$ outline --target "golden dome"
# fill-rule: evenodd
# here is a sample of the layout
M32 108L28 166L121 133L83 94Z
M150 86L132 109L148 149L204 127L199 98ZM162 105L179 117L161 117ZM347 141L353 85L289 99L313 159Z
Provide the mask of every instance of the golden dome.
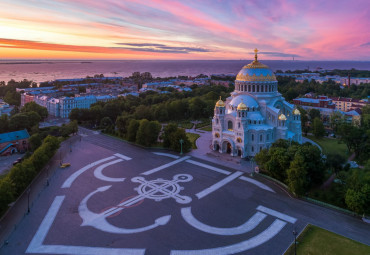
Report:
M216 107L225 107L225 103L221 100L221 95L220 98L216 103Z
M236 78L237 81L255 81L259 82L272 81L277 81L275 76L271 69L267 66L261 63L257 60L257 54L258 50L256 49L254 50L255 54L255 60L251 63L247 65L246 65L241 69Z
M293 112L293 114L298 115L300 115L301 114L299 110L297 109L296 108Z
M243 101L237 106L237 110L247 110L247 106L243 103Z
M282 115L279 115L278 119L279 117L279 120L285 120L283 121L287 120L286 116L284 114L280 114Z

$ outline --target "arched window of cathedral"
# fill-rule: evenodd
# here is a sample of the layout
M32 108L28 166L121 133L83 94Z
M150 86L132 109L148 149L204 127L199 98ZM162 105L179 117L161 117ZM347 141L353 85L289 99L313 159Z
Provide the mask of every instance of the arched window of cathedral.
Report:
M216 124L219 124L219 119L217 117L216 122Z
M260 134L260 142L262 142L263 138L262 134Z
M254 123L255 124L257 124L255 120Z
M248 85L248 92L251 92L251 85Z
M262 146L260 146L260 150L259 151L263 150L262 149Z
M242 112L242 117L244 117L244 112Z
M252 91L255 92L255 85L252 86Z
M264 85L262 85L261 88L261 92L264 92Z
M257 92L259 92L259 87L261 86L257 85L256 88L257 86Z
M228 121L228 130L232 131L233 129L233 125L232 121Z
M253 153L254 151L254 147L252 145L251 150Z
M238 128L240 128L241 124L242 123L238 122Z
M266 139L268 142L269 138L269 134L266 135Z
M254 134L251 135L251 140L254 141Z

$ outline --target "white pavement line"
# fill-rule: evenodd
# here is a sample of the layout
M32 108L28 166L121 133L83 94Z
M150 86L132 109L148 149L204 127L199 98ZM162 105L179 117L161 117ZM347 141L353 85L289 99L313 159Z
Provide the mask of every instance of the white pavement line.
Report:
M247 240L228 246L221 247L208 249L198 250L175 250L171 251L171 255L211 255L209 254L216 255L225 255L234 254L246 251L256 247L268 241L272 238L282 230L286 224L286 222L276 219L268 228L259 234Z
M125 160L119 159L101 165L94 170L94 176L99 179L104 181L113 182L122 182L126 179L124 178L114 178L105 176L102 172L105 168L111 165L124 161Z
M79 176L80 175L89 169L103 162L113 159L115 159L115 156L109 156L111 157L104 158L102 159L89 164L84 167L80 169L74 173L63 183L62 188L70 188L72 184Z
M133 159L131 158L126 156L118 153L114 154L114 155L125 160L128 160L126 161Z
M285 221L289 222L293 224L297 221L297 219L293 217L287 215L271 209L265 207L260 205L256 209L260 211L270 215L281 219Z
M252 230L261 222L264 220L267 215L263 213L259 212L257 212L247 221L241 225L236 227L226 228L220 228L207 225L201 222L194 217L191 212L191 207L186 207L188 208L183 208L181 209L181 213L184 219L188 224L197 229L204 232L217 235L236 235L243 234Z
M191 160L187 160L186 162L196 165L198 165L198 166L212 170L226 175L229 175L231 172L218 168L205 164L195 161Z
M26 253L50 254L87 255L119 255L123 254L132 255L145 255L145 249L129 249L111 248L89 247L77 246L55 245L44 245L42 244L53 223L65 197L66 196L57 196L54 200L28 247Z
M255 185L261 188L271 192L275 193L275 191L271 189L271 188L264 184L258 181L248 177L242 176L238 179L240 179L246 181Z
M225 178L217 183L202 191L196 194L199 200L200 199L206 196L220 188L227 184L235 179L236 179L241 175L244 173L238 171L234 173Z
M62 204L65 197L66 196L56 196L53 202L44 218L39 227L37 231L29 245L26 251L28 253L37 253L44 240L50 228L53 223L56 216Z
M164 169L181 162L188 159L189 157L190 159L190 156L186 156L181 158L166 164L153 169L145 172L141 174L144 175L149 175L153 173L157 172Z
M181 157L171 154L167 153L153 152L155 154L161 156L165 156L170 157L176 159L180 158Z

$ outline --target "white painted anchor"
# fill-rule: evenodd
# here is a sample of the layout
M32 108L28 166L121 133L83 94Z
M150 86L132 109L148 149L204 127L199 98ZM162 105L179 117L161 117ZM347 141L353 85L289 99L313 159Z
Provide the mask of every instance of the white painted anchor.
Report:
M191 198L187 196L182 196L178 194L183 188L178 185L178 182L187 182L192 180L192 176L185 174L174 175L173 181L168 180L158 179L150 181L146 181L143 177L136 177L132 178L132 181L142 183L139 187L134 190L138 191L139 195L124 201L115 206L100 213L95 213L90 211L87 206L87 202L94 194L108 190L112 186L103 186L92 192L82 200L79 206L79 213L84 222L80 226L91 226L97 229L107 232L119 234L129 234L143 232L154 228L158 226L167 224L171 218L171 215L166 215L155 220L154 224L144 227L132 229L121 228L111 225L106 219L107 217L115 215L124 209L135 205L146 198L160 201L166 198L174 198L178 203L185 204L191 202Z

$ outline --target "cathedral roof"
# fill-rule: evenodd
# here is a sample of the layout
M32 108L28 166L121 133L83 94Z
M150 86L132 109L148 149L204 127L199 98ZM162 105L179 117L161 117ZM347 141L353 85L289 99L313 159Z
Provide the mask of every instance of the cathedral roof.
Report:
M221 100L221 95L220 98L216 103L216 107L225 107L225 103Z
M298 115L300 115L301 114L299 110L297 109L296 108L293 112L293 114Z
M279 120L285 120L283 121L287 120L286 116L284 114L280 114L282 115L279 115L278 119L279 117Z
M237 110L247 110L247 106L242 102L237 106Z
M255 50L255 60L249 64L244 66L239 72L236 78L236 81L244 81L257 82L261 82L276 81L276 78L274 74L271 69L267 66L261 63L257 60L257 54L258 50L256 48Z
M249 95L245 95L239 95L235 97L230 101L230 105L231 105L236 108L242 103L247 107L251 108L252 107L258 108L257 107L259 106L257 101L251 96Z

